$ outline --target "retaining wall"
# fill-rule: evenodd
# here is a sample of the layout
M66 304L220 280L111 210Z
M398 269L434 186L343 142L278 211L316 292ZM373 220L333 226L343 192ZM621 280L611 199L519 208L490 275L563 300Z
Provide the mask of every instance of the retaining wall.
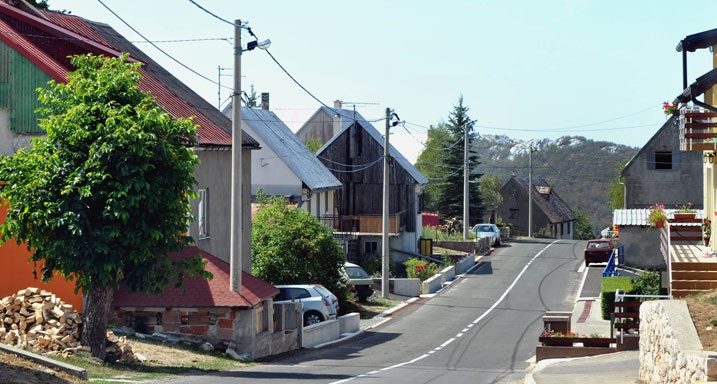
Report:
M308 326L303 328L302 347L309 348L332 341L337 340L347 333L353 333L358 332L360 328L359 321L359 313L350 313L333 320L329 320Z
M677 300L644 301L640 309L640 369L639 374L640 380L650 383L694 383L700 381L712 381L717 380L717 356L710 352L704 351L692 321L685 301Z

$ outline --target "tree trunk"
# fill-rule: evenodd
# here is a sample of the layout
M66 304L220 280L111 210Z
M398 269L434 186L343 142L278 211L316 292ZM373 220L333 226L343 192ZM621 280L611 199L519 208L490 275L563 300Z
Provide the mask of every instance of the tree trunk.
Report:
M84 311L83 328L81 338L81 344L90 347L92 356L104 360L106 353L107 330L111 306L113 298L114 290L109 287L98 287L90 290L86 294L86 304Z

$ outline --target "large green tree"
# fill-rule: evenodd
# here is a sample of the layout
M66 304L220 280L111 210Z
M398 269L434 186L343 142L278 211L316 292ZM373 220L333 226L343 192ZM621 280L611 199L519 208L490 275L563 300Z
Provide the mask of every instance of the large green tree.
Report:
M338 297L340 305L345 308L346 292L346 284L341 273L344 262L343 251L334 238L332 230L322 224L313 216L301 209L288 205L281 196L264 199L252 222L252 257L253 261L252 274L273 284L303 284L318 283L323 285Z
M472 143L477 138L473 128L475 121L468 116L469 108L463 104L463 97L461 96L451 112L446 127L450 133L450 142L459 144L445 149L445 160L443 164L445 169L441 177L442 181L440 185L437 206L440 214L444 217L463 217L464 176L462 171L464 164L464 148L463 144L465 130L468 130L469 153L468 164L470 171L469 179L474 180L480 177L475 170L479 164L477 153L472 150ZM478 183L470 183L469 188L469 209L470 225L480 221L482 216L482 207Z
M581 211L577 210L572 210L576 217L576 222L574 228L574 240L588 240L596 238L594 232L592 225L590 223L590 217L585 213Z
M116 59L87 55L71 57L71 63L76 69L68 75L67 84L50 81L48 89L39 89L41 125L47 136L34 139L30 148L0 159L0 179L7 182L0 195L11 205L6 219L0 227L0 240L24 242L33 253L30 260L43 262L43 278L48 279L56 272L73 279L85 295L84 322L81 342L91 347L93 357L105 357L106 332L114 291L123 283L133 290L159 294L168 284L181 285L184 274L208 276L199 256L173 262L167 254L188 245L192 239L186 235L186 224L191 218L189 200L194 182L193 171L198 161L192 149L196 128L189 119L174 119L157 105L153 97L139 90L139 63L130 63L126 54Z
M609 186L607 191L610 203L611 209L617 209L626 208L628 207L623 207L624 203L625 191L624 187L625 179L621 175L622 171L629 160L626 160L620 161L616 163L615 170L615 175Z
M428 129L426 142L423 151L419 154L416 164L417 169L430 181L423 190L423 208L429 211L435 211L440 210L438 206L440 191L445 182L444 177L447 171L451 172L445 164L447 151L452 148L451 143L451 134L445 124L441 123L436 126Z

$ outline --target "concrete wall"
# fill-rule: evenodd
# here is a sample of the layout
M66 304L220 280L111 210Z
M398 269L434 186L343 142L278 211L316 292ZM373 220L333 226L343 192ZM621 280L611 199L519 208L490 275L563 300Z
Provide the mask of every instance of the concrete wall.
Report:
M456 274L456 270L455 266L450 266L443 268L440 272L441 275L443 275L443 280L444 282L451 281L455 278Z
M389 292L392 293L403 296L414 297L420 296L421 292L421 280L417 278L389 278ZM374 278L373 281L375 287L381 288L382 282L380 278Z
M712 381L717 380L717 359L708 357L712 354L703 350L696 330L693 324L685 301L670 300L666 301L646 301L640 307L640 369L639 374L640 380L650 383L694 383L700 381Z
M422 282L421 288L422 294L430 294L435 293L441 289L444 281L444 276L441 274L437 274Z
M661 238L659 229L647 227L635 226L625 226L620 228L619 237L620 235L620 244L625 247L625 264L631 267L642 269L666 270L666 265L660 249Z
M208 236L203 238L197 238L198 229L196 221L190 224L190 233L194 238L198 247L225 261L229 261L230 244L231 200L231 151L227 150L215 151L207 151L197 150L197 154L200 160L194 174L197 181L197 189L208 189ZM244 240L243 245L243 251L242 270L251 272L251 249L249 240L251 235L250 189L251 175L251 151L243 150L243 198L245 202L243 219L244 223L242 230ZM195 199L191 204L193 214L197 218L198 210L198 203Z
M460 260L455 264L456 273L459 274L465 273L468 270L475 265L475 254L468 254L467 256Z
M21 148L25 148L29 147L29 142L31 138L41 136L37 134L26 134L13 132L10 128L10 110L6 109L0 109L0 155L11 155Z
M252 174L251 187L251 194L255 196L260 188L268 195L278 195L283 196L287 195L296 196L301 196L302 192L302 182L290 168L286 164L283 158L279 157L255 132L248 124L244 124L243 129L258 142L261 148L257 150L251 151L252 155L252 163L251 170Z
M703 200L703 168L702 152L679 152L679 125L676 118L671 118L650 140L631 161L622 173L626 180L625 187L627 208L646 208L659 202L669 207L673 207L691 202L698 208L702 208ZM654 169L655 151L673 151L673 169Z
M342 316L337 319L339 321L340 329L340 334L342 335L350 333L357 333L360 329L360 316L358 312L355 312Z

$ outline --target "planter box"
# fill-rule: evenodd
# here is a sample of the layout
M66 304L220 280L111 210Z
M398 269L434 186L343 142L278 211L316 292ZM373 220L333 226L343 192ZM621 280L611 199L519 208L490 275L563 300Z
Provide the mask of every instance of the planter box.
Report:
M615 343L615 339L609 338L594 338L590 337L592 338L581 338L584 347L609 347L611 343Z
M674 215L674 219L677 220L694 220L696 217L696 213L692 212L675 212Z
M615 343L615 339L610 338L590 337L570 337L548 336L540 336L539 341L545 346L572 346L576 343L582 343L583 347L609 347L611 343Z

